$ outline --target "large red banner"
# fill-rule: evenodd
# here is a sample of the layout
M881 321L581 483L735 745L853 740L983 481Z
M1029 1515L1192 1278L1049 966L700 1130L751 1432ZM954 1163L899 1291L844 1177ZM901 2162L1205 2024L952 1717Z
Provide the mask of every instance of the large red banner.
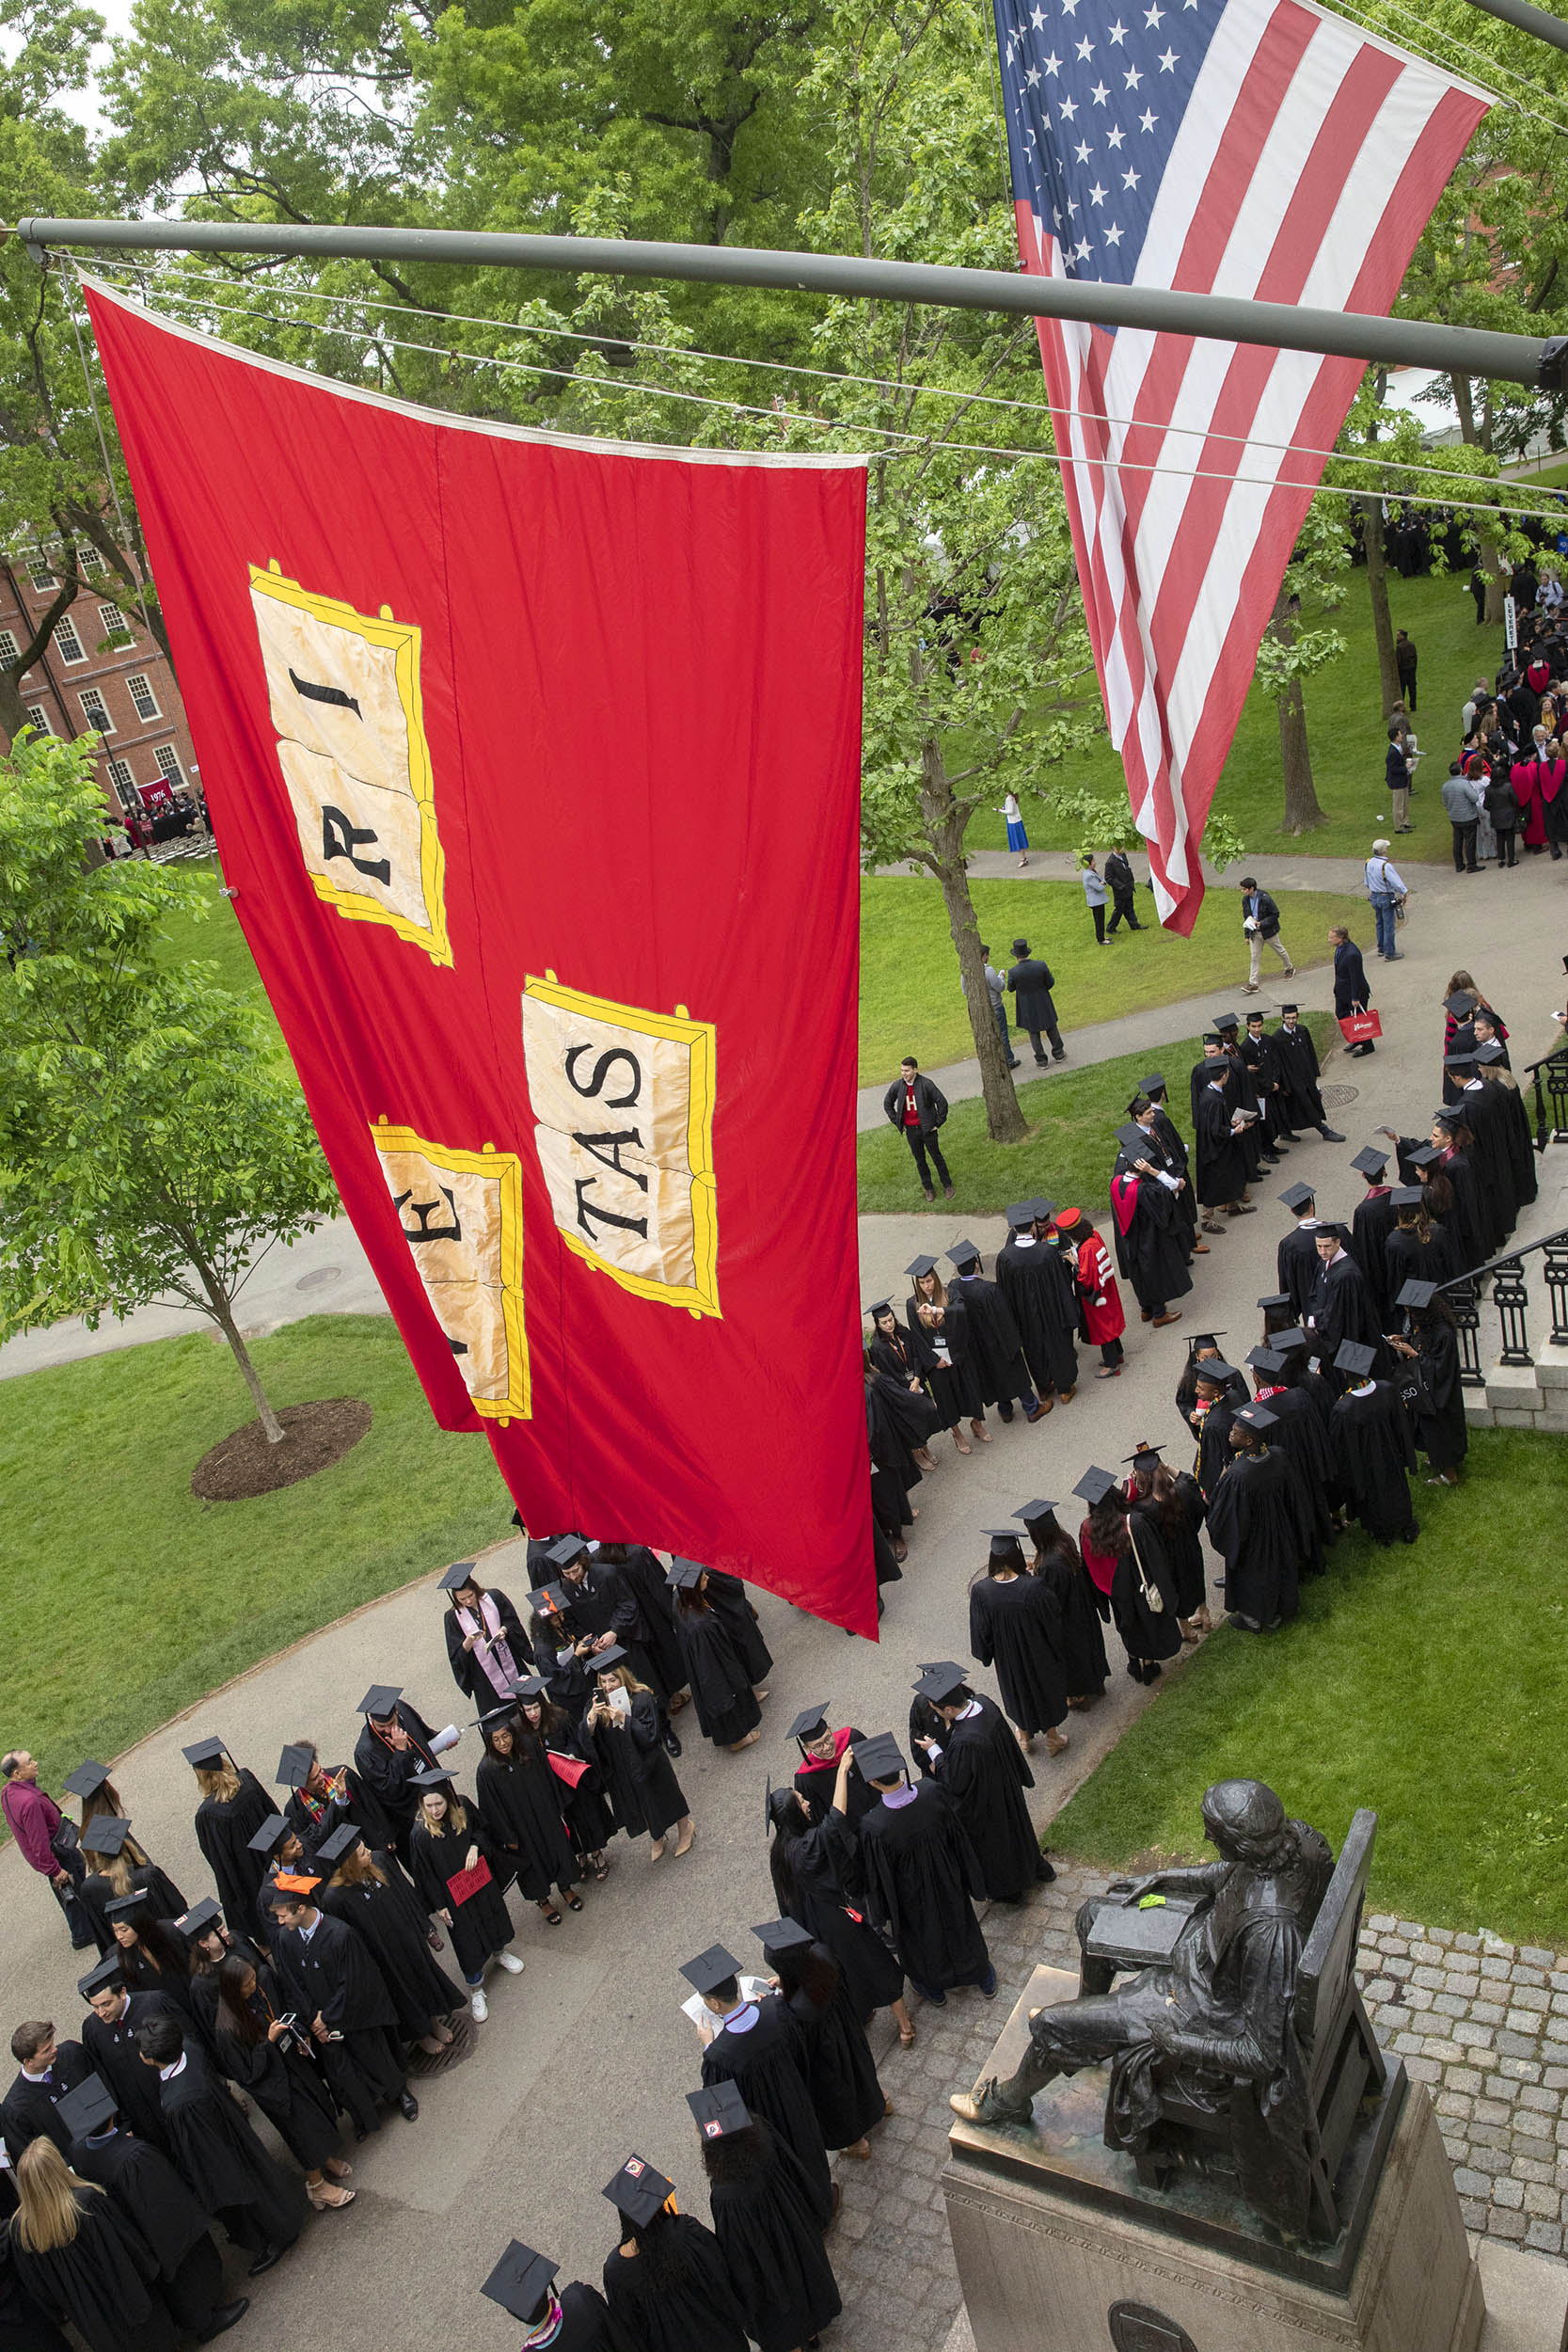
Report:
M734 1571L863 1634L877 1629L859 1337L854 1144L863 469L852 463L579 442L420 411L243 354L144 312L94 283L87 295L233 900L343 1199L442 1427L484 1430L530 1529L643 1541Z

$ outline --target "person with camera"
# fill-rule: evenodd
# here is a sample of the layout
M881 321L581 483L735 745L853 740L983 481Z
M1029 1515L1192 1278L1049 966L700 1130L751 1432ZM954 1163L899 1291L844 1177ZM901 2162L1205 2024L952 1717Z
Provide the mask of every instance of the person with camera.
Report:
M86 1871L73 1824L63 1818L58 1808L40 1785L37 1759L25 1749L9 1751L0 1757L0 1809L27 1864L47 1880L65 1918L74 1950L95 1949L97 1939L77 1892Z
M316 2209L340 2208L353 2201L355 2191L342 2185L353 2169L340 2154L336 2104L309 2056L309 2037L269 1962L255 1966L236 1956L222 1962L218 1973L219 1994L214 2036L218 2062L227 2077L252 2099L305 2170L307 2194Z
M1372 852L1364 868L1364 886L1375 918L1377 953L1386 960L1403 960L1395 944L1398 914L1407 896L1407 887L1387 855L1392 844L1381 836L1372 842Z

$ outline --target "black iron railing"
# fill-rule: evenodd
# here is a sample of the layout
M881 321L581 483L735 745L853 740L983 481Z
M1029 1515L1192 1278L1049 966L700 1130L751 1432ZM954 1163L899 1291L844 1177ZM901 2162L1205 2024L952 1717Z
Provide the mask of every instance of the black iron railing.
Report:
M1491 1303L1498 1311L1502 1344L1497 1361L1504 1366L1528 1367L1534 1364L1528 1329L1528 1295L1525 1261L1538 1251L1551 1311L1551 1327L1546 1338L1552 1346L1568 1348L1568 1228L1508 1252L1439 1287L1453 1311L1458 1333L1462 1386L1483 1389L1486 1374L1480 1358L1481 1286L1488 1278L1492 1280Z
M1543 1152L1549 1142L1568 1141L1568 1043L1527 1069L1525 1074L1533 1079L1535 1148Z

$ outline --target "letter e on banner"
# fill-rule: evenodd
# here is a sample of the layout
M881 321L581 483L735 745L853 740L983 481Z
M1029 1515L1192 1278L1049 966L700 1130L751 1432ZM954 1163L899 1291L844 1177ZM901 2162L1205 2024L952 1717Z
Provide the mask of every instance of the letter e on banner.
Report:
M420 715L419 628L393 620L388 607L373 619L339 600L307 592L277 571L250 566L251 596L264 665L280 764L294 815L303 859L318 896L349 919L383 923L441 964L452 963L444 909L444 862L436 829L432 766Z
M716 1026L690 1019L683 1008L669 1017L562 987L549 973L526 979L522 1009L523 1041L537 1148L557 1230L574 1253L638 1296L685 1308L695 1316L719 1315L717 1201L712 1146L716 1065Z
M397 1215L428 1300L478 1414L503 1422L531 1415L529 1367L524 1329L521 1163L516 1154L487 1148L479 1152L451 1149L381 1120L371 1130Z

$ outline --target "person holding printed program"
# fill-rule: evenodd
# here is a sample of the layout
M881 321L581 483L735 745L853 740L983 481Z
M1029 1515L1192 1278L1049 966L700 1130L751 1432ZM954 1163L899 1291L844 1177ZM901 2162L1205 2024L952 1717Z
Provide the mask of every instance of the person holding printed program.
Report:
M1364 883L1375 918L1377 953L1386 960L1403 960L1395 944L1397 910L1406 897L1406 885L1387 856L1392 844L1381 836L1372 843L1372 852L1364 868Z
M1272 896L1259 888L1255 877L1247 876L1241 882L1243 929L1249 946L1249 974L1244 993L1259 993L1261 948L1266 942L1280 961L1287 977L1293 976L1295 968L1281 938L1279 910Z

